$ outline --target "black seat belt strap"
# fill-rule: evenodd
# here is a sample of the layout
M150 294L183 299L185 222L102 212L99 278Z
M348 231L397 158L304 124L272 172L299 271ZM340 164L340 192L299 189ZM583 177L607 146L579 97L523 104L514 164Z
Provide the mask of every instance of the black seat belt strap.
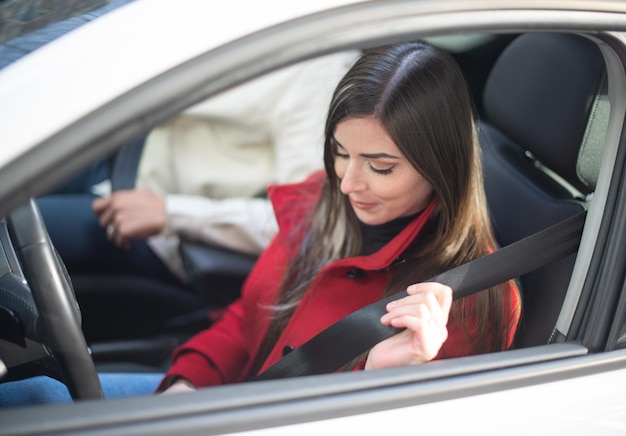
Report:
M459 299L529 272L577 252L586 215L586 211L574 216L487 255L447 271L427 281L444 283L452 288L454 299ZM385 308L388 302L408 296L405 290L356 311L332 325L289 354L254 379L263 380L334 372L381 341L396 334L402 330L380 324L380 317L387 312Z

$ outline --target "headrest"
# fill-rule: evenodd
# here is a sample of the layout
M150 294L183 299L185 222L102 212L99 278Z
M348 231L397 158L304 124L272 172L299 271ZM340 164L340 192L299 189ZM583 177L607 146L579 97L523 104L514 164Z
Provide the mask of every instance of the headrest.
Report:
M506 135L514 142L533 155L536 159L585 194L594 190L604 142L604 137L608 116L605 110L598 110L598 105L605 105L608 101L602 91L606 92L604 59L596 44L583 36L557 33L527 33L516 38L503 52L494 66L487 81L484 92L485 120ZM591 155L578 154L581 149ZM606 117L598 121L598 115Z

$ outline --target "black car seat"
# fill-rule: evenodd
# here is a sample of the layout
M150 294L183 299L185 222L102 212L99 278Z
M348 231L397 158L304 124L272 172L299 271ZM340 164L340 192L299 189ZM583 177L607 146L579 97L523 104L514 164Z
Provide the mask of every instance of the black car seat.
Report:
M479 136L482 149L486 194L497 239L502 247L584 210L594 190L608 121L608 102L606 96L606 77L604 60L595 43L583 36L557 33L528 33L518 37L503 51L488 78L483 95L484 115L479 125ZM523 315L515 347L525 347L549 343L569 282L575 259L574 255L520 277L523 300Z

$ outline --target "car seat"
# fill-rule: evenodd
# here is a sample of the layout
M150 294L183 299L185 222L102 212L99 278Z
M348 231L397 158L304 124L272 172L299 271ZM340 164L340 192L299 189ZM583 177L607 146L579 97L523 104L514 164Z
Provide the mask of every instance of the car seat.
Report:
M506 48L496 62L488 78L483 95L484 114L479 126L479 135L483 156L484 178L487 199L497 240L502 247L585 210L594 190L604 143L608 114L605 65L601 52L593 41L581 35L554 33L528 33L518 37ZM567 290L575 259L575 254L520 278L523 302L523 315L515 346L519 348L549 343Z

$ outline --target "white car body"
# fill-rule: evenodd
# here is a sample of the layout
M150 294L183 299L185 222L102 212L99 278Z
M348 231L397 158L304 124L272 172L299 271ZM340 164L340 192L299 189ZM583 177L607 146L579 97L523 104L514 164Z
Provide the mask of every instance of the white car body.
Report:
M617 435L626 433L626 409L624 405L624 389L622 383L626 382L626 370L617 370L589 376L582 376L560 381L542 383L528 387L503 390L494 393L468 396L463 398L344 417L239 433L237 435L269 435L273 436L335 434L348 433L352 431L368 431L372 434L400 431L426 431L432 435L477 434L486 436L509 435L588 435L592 434Z
M0 117L6 119L43 120L35 125L6 123L5 139L13 146L0 156L0 165L4 165L16 156L84 116L147 81L201 54L242 37L292 18L317 12L333 6L354 3L354 1L323 0L311 2L269 1L264 3L261 13L242 14L241 11L259 9L255 2L238 0L226 2L217 7L214 3L198 0L181 0L174 9L167 0L150 0L130 3L67 35L51 42L37 51L37 56L28 56L1 71L0 101L6 102L0 108ZM54 80L54 89L49 86L50 80Z

